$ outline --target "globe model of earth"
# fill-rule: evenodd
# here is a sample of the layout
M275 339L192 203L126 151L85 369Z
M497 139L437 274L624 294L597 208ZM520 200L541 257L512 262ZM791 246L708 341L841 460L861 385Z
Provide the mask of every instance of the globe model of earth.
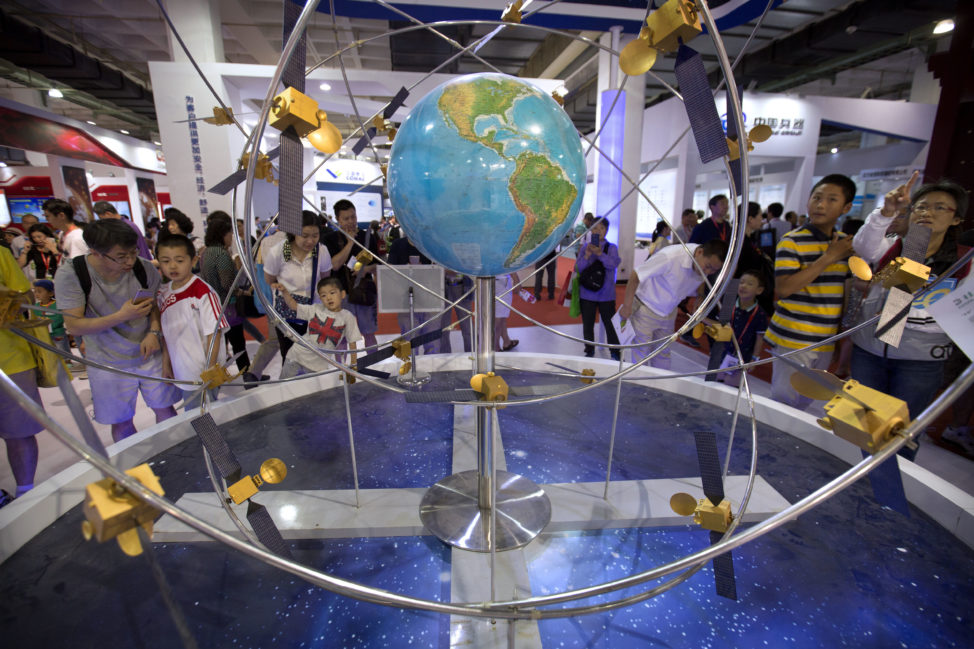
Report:
M397 218L410 241L430 259L456 272L474 276L506 275L536 263L553 249L572 225L580 208L586 180L586 169L580 139L567 114L553 99L534 86L508 75L485 73L464 76L442 84L418 102L401 125L393 143L388 170L388 193Z

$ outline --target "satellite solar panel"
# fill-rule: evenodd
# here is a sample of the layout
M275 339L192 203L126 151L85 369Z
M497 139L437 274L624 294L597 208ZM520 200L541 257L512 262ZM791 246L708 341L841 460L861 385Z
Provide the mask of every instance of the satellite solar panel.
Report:
M207 451L210 455L222 477L228 482L234 482L239 479L242 471L239 461L230 449L212 417L209 413L205 413L190 422Z
M390 346L357 358L356 369L361 372L363 369L375 364L392 356L395 350Z
M906 236L903 238L902 251L902 256L916 262L923 263L927 255L927 250L931 235L931 228L921 225L911 225Z
M288 558L292 557L291 553L280 532L266 508L250 499L248 505L246 517L257 537L267 549L275 554Z
M368 144L371 139L376 135L376 128L368 128L365 134L360 137L352 147L352 153L357 156Z
M899 346L906 324L906 318L913 300L912 294L896 287L892 287L889 292L877 325L876 336L879 340L894 347Z
M715 433L711 431L695 431L694 435L704 494L714 505L718 505L724 498L724 491Z
M459 390L437 391L413 391L405 393L405 400L409 403L434 403L456 401L477 401L480 395L476 391L468 389L463 389Z
M724 156L729 153L724 131L709 84L707 73L699 53L685 45L681 45L678 50L674 72L679 84L679 89L683 96L683 102L702 161L706 163Z
M715 580L716 591L718 595L732 600L737 600L736 585L736 581L734 572L732 554L730 550L713 558L713 565ZM720 541L723 535L719 532L710 532L711 546Z
M906 497L901 474L898 465L897 457L893 456L882 463L869 473L869 479L876 502L909 517L910 515L909 505ZM862 451L863 457L869 457L869 453Z
M736 303L740 279L732 279L727 282L721 303L721 308L718 317L719 323L726 324L731 321Z
M410 92L404 87L401 87L397 93L383 111L383 119L391 119L394 114L404 103Z
M293 129L289 128L282 132L280 142L281 152L278 207L279 211L279 226L284 232L295 235L301 234L302 226L303 150L301 139ZM303 33L284 68L282 76L282 84L304 93L305 81L306 39ZM288 40L301 12L301 7L296 3L284 2L283 36L284 42Z
M391 375L390 373L381 371L373 370L366 368L358 369L356 370L362 374L375 377L381 379L388 379Z
M208 192L220 195L225 195L231 191L246 179L246 169L242 169L233 173L226 178L209 189ZM280 145L267 154L269 160L275 160L280 154Z

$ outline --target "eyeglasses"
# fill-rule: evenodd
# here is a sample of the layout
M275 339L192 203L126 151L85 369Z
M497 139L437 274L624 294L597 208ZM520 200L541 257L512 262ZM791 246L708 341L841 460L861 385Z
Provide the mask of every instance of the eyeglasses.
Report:
M930 206L926 204L919 204L912 207L912 212L919 215L925 215L928 213L932 213L938 215L950 214L956 212L956 208L941 204Z
M135 262L138 257L138 251L133 251L128 253L124 253L117 258L111 256L105 253L100 253L102 256L119 265L125 265L126 262Z

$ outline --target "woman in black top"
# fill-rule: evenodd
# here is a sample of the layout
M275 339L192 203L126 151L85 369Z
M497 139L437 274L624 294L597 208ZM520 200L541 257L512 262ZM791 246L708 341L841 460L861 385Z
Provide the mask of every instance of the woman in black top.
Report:
M237 368L243 372L251 364L246 349L243 326L244 318L239 315L235 307L236 294L240 290L233 284L238 270L228 250L232 242L232 223L229 216L222 212L215 212L210 218L205 237L205 246L200 259L200 277L216 291L222 303L233 290L234 294L227 303L227 308L224 313L230 327L225 336L235 354L243 352L236 360Z
M57 241L49 227L39 223L31 226L28 231L28 240L18 261L21 267L26 269L29 267L29 275L34 279L53 278L60 262L61 255L57 245Z

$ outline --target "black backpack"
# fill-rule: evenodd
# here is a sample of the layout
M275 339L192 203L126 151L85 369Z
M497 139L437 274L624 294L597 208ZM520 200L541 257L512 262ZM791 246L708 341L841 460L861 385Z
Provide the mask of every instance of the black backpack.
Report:
M579 273L579 286L593 292L601 290L604 285L606 277L606 270L601 260L597 259L583 270ZM607 252L608 242L603 246L603 252Z
M71 259L71 261L85 297L85 307L82 315L87 314L88 299L92 286L92 281L86 261L86 255L79 255ZM133 273L143 289L148 288L148 277L144 265L139 257L133 269Z

